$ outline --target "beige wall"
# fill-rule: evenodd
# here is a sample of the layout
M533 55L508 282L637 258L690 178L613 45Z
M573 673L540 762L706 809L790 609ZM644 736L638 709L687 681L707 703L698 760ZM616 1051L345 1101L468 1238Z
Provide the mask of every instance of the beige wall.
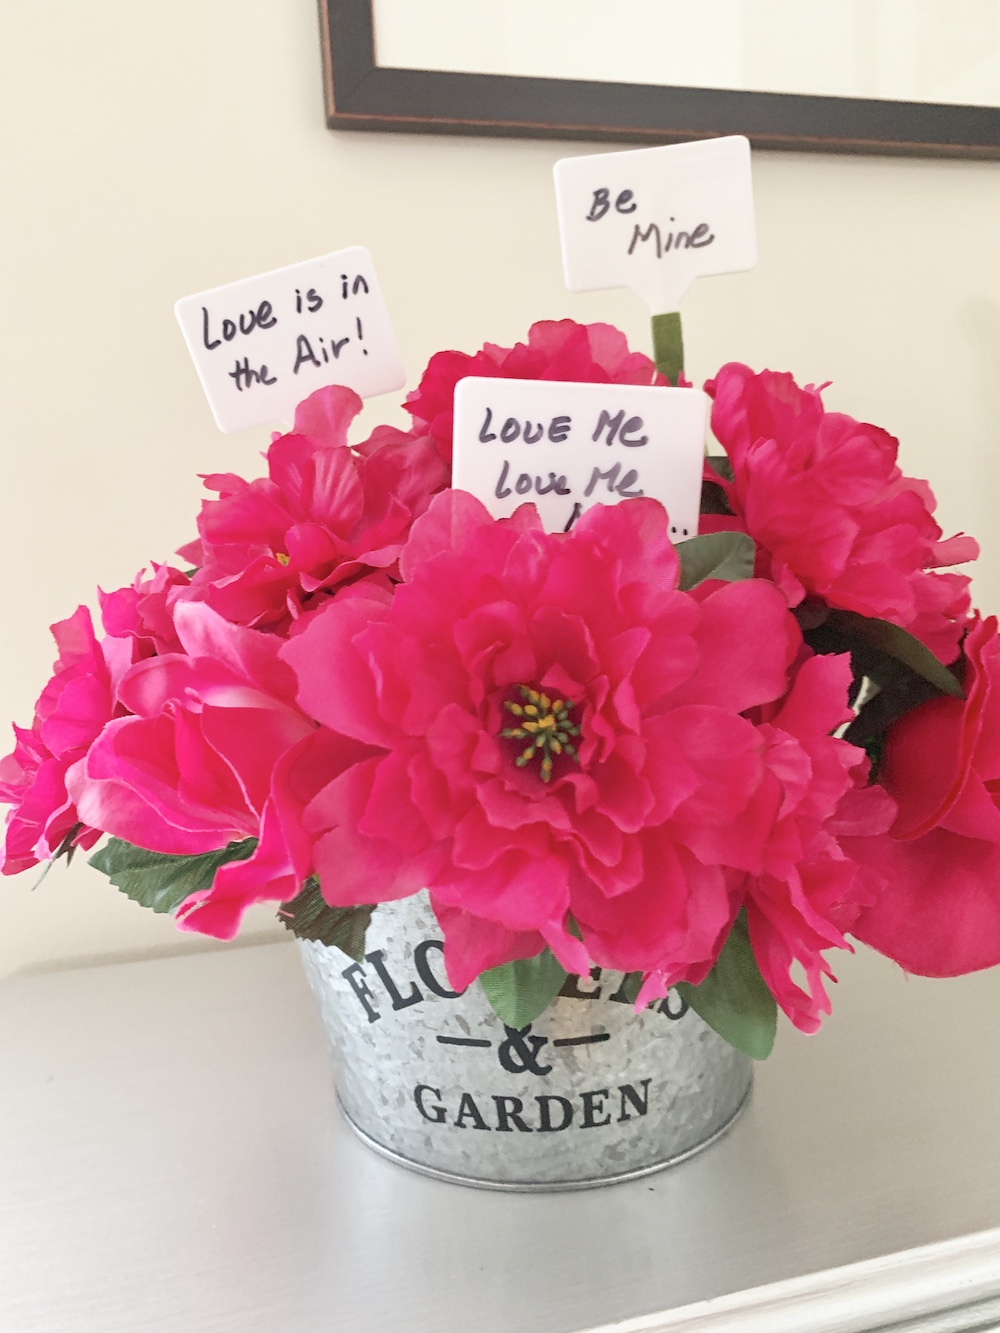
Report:
M435 349L517 340L535 318L568 316L615 321L641 347L648 346L644 313L625 292L572 296L562 286L550 175L553 160L587 145L331 133L324 126L313 0L179 0L156 7L125 0L0 5L0 116L5 138L0 193L0 374L4 404L0 483L4 639L0 665L0 718L26 721L53 654L46 627L103 587L120 586L149 558L161 560L192 534L201 471L257 471L266 431L221 436L214 427L172 316L176 297L360 241L372 249L412 378ZM761 154L755 163L761 261L752 275L702 281L685 310L690 372L703 377L731 357L796 372L804 380L834 380L827 401L899 433L906 470L932 478L946 529L966 527L984 542L977 591L984 607L1000 608L1000 534L993 519L1000 490L1000 165ZM34 894L32 873L0 884L0 975L27 966L193 944L170 923L130 904L83 864L55 868ZM396 415L396 402L372 401L368 423ZM263 913L253 929L273 929Z

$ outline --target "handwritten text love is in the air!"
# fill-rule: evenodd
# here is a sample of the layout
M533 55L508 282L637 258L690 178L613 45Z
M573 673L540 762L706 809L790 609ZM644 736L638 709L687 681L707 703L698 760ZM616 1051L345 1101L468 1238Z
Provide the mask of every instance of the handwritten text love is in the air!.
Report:
M177 303L176 313L217 422L225 432L251 425L291 419L296 404L321 385L336 383L348 385L365 398L400 388L404 382L403 368L369 253L362 247L355 247L189 297Z

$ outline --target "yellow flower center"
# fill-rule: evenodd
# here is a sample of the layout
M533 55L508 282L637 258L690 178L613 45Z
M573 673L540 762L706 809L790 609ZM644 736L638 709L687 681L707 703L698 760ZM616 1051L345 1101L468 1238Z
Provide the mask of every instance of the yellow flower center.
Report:
M527 745L514 761L518 767L526 767L534 758L540 758L540 775L543 782L550 782L554 756L565 754L579 763L578 753L569 739L580 735L580 729L570 721L570 711L575 705L563 700L552 700L545 694L523 685L517 685L517 691L524 703L505 701L504 707L517 721L517 725L503 729L500 734L505 738L529 741Z

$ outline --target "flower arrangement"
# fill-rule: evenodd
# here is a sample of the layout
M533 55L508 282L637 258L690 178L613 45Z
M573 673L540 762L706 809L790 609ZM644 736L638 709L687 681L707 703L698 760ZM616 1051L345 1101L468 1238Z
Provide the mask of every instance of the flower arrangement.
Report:
M664 507L647 497L589 509L567 533L544 532L532 504L498 521L471 495L449 488L453 389L463 375L648 384L668 382L610 326L536 323L523 345L436 354L406 405L413 424L348 447L347 430L362 404L349 388L323 388L299 405L291 432L273 437L265 477L208 476L196 539L179 551L186 567L158 566L100 600L101 634L84 606L53 628L59 656L28 728L0 765L0 797L11 805L1 867L9 875L108 840L90 859L123 892L189 930L232 939L249 904L272 900L289 929L359 956L373 909L426 888L443 932L447 973L456 990L478 979L504 1021L523 1027L547 1006L567 977L598 965L626 972L638 1006L677 990L728 1041L759 1058L771 1050L778 1007L806 1033L828 1012L829 952L862 940L917 973L944 977L1000 963L1000 642L995 618L972 613L968 578L947 568L977 556L970 537L941 538L928 485L902 475L889 434L824 408L820 389L730 363L707 384L719 454L706 459L700 536L673 546Z

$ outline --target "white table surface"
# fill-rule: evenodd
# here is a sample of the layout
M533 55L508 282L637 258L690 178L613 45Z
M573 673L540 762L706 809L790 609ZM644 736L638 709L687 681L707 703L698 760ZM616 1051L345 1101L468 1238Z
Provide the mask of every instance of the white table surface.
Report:
M577 1193L526 1195L485 1192L430 1180L383 1160L357 1141L337 1113L322 1032L291 943L10 979L0 986L0 1333L478 1333L568 1333L625 1319L629 1329L849 1330L889 1326L888 1314L915 1320L898 1328L940 1330L1000 1328L1000 1231L1000 1151L1000 973L941 983L908 979L872 955L845 960L832 1018L817 1038L783 1032L773 1059L759 1068L752 1106L729 1135L702 1155L649 1179Z

